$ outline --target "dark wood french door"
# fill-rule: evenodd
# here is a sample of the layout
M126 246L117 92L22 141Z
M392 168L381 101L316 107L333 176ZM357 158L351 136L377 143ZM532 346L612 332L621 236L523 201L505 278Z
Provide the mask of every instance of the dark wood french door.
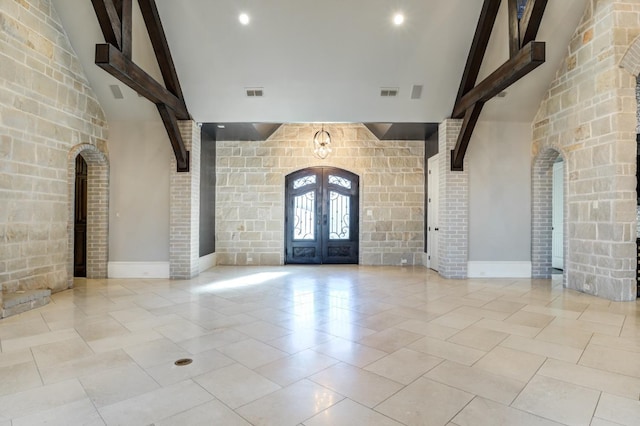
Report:
M324 167L301 170L286 176L285 249L286 264L357 264L359 247L358 223L359 211L359 179L357 175L341 169Z
M76 159L75 193L74 210L74 277L86 277L87 249L87 189L88 167L86 162L79 154Z

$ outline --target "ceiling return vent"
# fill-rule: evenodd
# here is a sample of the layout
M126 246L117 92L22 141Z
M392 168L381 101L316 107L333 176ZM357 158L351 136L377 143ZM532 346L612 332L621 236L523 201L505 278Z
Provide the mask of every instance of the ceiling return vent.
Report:
M249 97L263 97L264 93L263 88L246 88L246 96Z
M380 96L383 97L397 97L399 89L398 88L384 87L380 89Z
M124 97L122 92L119 86L117 85L109 85L110 91L111 89L112 94L115 99L123 99Z
M423 85L414 85L412 86L411 95L411 99L420 99L422 95Z

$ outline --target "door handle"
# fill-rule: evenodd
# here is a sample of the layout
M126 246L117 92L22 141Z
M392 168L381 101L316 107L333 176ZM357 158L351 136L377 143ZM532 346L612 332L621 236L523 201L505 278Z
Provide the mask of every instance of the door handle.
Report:
M325 215L327 214L323 215L323 224L326 225L327 223L327 215Z

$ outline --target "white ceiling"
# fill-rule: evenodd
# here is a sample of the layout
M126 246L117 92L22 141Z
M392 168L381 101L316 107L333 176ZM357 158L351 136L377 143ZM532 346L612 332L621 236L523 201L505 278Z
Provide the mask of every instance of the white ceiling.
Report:
M265 0L258 2L243 0L156 0L189 110L195 120L201 122L440 122L450 115L482 5L483 0L321 0ZM586 6L587 0L550 0L537 41L547 41L547 62L508 90L507 98L493 100L486 105L481 120L531 121L543 95L565 55L569 41ZM94 64L95 43L104 43L90 0L52 0L89 79L110 120L158 120L156 109ZM508 58L506 2L504 0L480 76L486 76ZM161 77L134 0L134 61L161 82ZM245 87L264 87L264 98L246 98ZM380 98L380 87L398 87L398 98ZM410 91L413 84L424 85L422 99L410 100ZM125 100L114 100L109 84L120 84ZM403 12L406 18L404 25L397 27L390 21L397 10ZM251 23L244 27L237 21L240 11L250 14Z

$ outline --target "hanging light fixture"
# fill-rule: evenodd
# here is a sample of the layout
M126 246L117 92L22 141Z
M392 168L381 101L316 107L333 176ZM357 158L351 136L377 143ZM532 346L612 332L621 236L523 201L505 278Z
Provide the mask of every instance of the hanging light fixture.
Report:
M321 159L325 159L332 151L330 146L331 142L331 137L328 131L325 131L322 124L321 130L316 132L313 139L314 147L314 152L315 156Z

